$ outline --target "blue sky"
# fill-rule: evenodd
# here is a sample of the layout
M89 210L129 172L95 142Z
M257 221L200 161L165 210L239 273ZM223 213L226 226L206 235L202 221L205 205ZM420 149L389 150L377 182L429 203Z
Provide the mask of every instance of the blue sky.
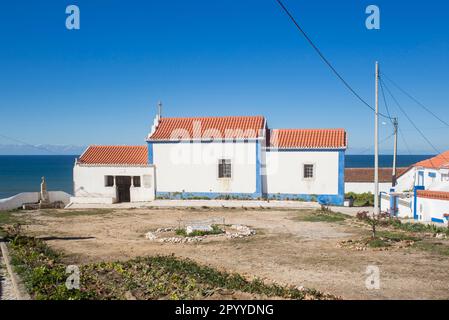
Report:
M278 6L274 0L222 1L121 1L73 0L67 1L11 1L2 3L0 10L0 133L33 144L142 144L151 124L158 100L162 100L164 116L235 115L265 115L271 128L344 127L349 132L349 145L352 151L372 147L373 114L349 93L322 62ZM447 121L449 58L449 4L442 0L430 0L420 4L404 0L388 1L339 1L285 0L286 5L319 47L340 72L367 101L374 103L374 61L379 60L383 71ZM449 149L448 128L437 122L399 91L393 91L398 99L428 137L441 150ZM400 125L413 153L434 153L389 99L392 113L399 116ZM370 4L379 5L381 12L381 30L366 30L365 25L365 8ZM65 27L65 7L70 4L78 5L81 12L81 29L69 31ZM387 137L393 129L388 125L381 125L381 137ZM391 153L392 139L382 146L383 153ZM408 152L399 138L399 153ZM0 137L0 144L15 143Z

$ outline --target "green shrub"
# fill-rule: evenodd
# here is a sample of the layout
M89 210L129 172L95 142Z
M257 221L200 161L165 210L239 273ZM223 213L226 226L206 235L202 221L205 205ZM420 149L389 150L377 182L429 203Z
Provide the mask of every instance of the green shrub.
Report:
M352 198L354 202L353 201L353 205L357 207L370 206L374 206L374 196L371 192L358 194L353 192L350 192L345 194L345 198L348 198L346 199Z

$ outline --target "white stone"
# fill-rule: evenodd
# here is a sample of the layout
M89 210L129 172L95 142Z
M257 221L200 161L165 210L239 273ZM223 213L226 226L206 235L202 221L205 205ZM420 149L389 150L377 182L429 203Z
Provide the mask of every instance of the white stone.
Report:
M196 225L190 226L190 225L186 227L186 232L188 235L194 232L194 231L198 231L209 232L213 231L213 229L211 225Z

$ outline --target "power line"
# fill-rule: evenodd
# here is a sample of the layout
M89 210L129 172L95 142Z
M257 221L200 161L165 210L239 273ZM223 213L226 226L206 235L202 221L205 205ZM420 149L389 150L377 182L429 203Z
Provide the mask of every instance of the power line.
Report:
M383 73L382 74L383 76L395 86L395 87L421 107L435 118L446 126L449 127L449 123L445 121L442 119L428 108L414 97L413 96L403 89L395 82L389 77Z
M394 126L394 121L392 119L389 109L388 104L386 99L384 90L383 85L381 80L380 82L381 93L383 98L383 99L385 107L386 107L387 113L390 119L390 121Z
M369 108L374 112L376 112L374 108L359 95L349 84L340 74L324 55L318 47L314 43L311 39L306 33L300 26L292 15L282 2L281 0L276 0L279 5L284 11L295 25L296 27L301 33L316 52L325 63L355 97L357 97L363 104ZM387 118L391 120L391 118L381 113L377 113L382 117Z
M394 96L391 91L385 83L383 83L384 86L387 91L395 103L408 120L412 125L415 129L422 137L432 148L437 154L441 154L441 153L432 143L417 126L415 123L405 111ZM430 158L429 160L434 168L435 166ZM443 157L447 162L448 160L444 158L444 155ZM381 82L383 82L382 78L381 77Z
M411 150L402 132L400 127L398 127L399 135L400 135L403 142L406 147L407 150L409 155L413 155L412 154Z
M47 148L34 145L31 144L21 140L14 138L1 134L0 133L0 137L1 137L8 140L16 142L21 144L26 145L33 148L49 152L54 154L55 152Z
M386 137L378 143L381 144L382 144L390 139L394 136L394 131L393 133ZM363 148L361 152L360 153L360 154L364 154L364 153L369 151L373 149L374 147L374 145L371 146L371 147L364 149Z

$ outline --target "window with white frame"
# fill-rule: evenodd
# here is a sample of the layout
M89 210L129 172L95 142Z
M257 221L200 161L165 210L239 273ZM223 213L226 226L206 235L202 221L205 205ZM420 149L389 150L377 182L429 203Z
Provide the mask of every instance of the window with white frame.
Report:
M444 182L448 182L449 180L449 173L441 173L441 181Z
M303 178L306 179L313 179L314 177L315 172L314 171L314 164L304 164L303 167Z
M218 178L231 178L231 170L232 168L230 159L219 159L218 166Z

